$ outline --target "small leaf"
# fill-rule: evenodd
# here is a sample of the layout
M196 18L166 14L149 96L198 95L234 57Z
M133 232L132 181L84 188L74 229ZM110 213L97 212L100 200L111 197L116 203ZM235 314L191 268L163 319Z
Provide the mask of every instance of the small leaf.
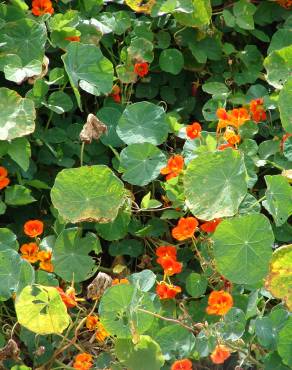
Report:
M65 93L61 91L56 91L58 92L53 92L49 97L48 102L46 105L49 109L58 114L62 114L69 111L73 108L73 103L70 96Z
M180 73L184 65L184 59L183 55L179 50L175 49L167 49L162 51L159 58L159 64L162 70L171 74L176 75Z
M25 171L27 171L29 167L29 163L31 155L31 151L30 142L25 138L17 138L12 141L9 145L8 151L8 155Z
M18 244L16 235L9 229L7 228L0 228L0 251L8 249L11 249L18 250Z
M208 282L206 278L197 273L192 273L187 276L186 281L186 291L193 297L197 298L201 296L205 293L207 288Z
M36 199L31 195L31 191L27 188L23 186L19 185L12 185L14 186L10 186L5 189L5 203L9 205L15 206L19 206L29 204L36 201Z
M278 103L282 125L285 131L289 133L292 133L292 110L291 106L292 94L292 78L289 78L283 87L284 88L280 91ZM291 65L291 69L292 71L292 67Z

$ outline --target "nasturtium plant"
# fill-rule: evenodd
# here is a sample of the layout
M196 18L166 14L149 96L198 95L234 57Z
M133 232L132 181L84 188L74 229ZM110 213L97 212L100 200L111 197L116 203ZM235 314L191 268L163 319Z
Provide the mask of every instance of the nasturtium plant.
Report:
M292 0L89 0L85 1L55 0L11 0L0 3L0 278L0 367L4 369L51 369L172 370L205 368L288 370L292 367L291 342L292 138L291 104L292 90Z

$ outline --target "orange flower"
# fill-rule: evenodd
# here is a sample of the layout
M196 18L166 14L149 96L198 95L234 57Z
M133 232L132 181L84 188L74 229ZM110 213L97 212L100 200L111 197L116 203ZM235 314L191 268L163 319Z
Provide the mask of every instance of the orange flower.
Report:
M23 244L20 249L21 255L22 258L30 262L30 263L34 263L38 261L38 254L39 248L37 244L35 243L29 243L27 244Z
M280 148L282 152L284 149L284 144L287 139L292 136L292 134L288 133L287 133L285 134L284 134L282 138L280 144Z
M219 145L217 149L221 151L222 150L226 150L224 149L230 148L235 149L233 145L229 143L225 143L227 144L223 144Z
M96 339L100 342L103 342L109 335L109 334L104 327L100 321L98 321L96 327L96 331L95 335Z
M164 274L168 275L169 276L180 273L182 270L182 263L179 262L172 258L168 257L166 258L165 258L161 264L161 265L164 270Z
M288 8L292 7L292 0L276 0L279 4L281 6L287 9L290 9Z
M130 284L128 279L126 278L119 279L117 278L112 281L112 285L126 284Z
M110 95L108 96L111 96L115 102L119 103L121 102L121 98L120 94L121 90L119 86L118 85L114 85L112 89L112 91Z
M69 37L65 37L65 40L73 42L80 42L80 36L67 36Z
M41 250L43 251L38 252L38 258L40 261L40 263L39 268L48 272L53 272L54 268L52 262L51 264L52 253L53 252L49 251Z
M201 230L202 230L207 233L213 233L216 229L219 224L222 220L219 218L217 218L206 222L201 225L200 226Z
M236 134L232 129L227 128L223 136L223 137L229 144L234 145L238 144L239 143L241 139L240 135Z
M175 298L176 295L181 292L181 288L179 286L175 286L171 284L167 284L166 282L162 281L158 283L157 284L156 289L156 293L161 300L164 299L171 299Z
M172 178L177 177L179 174L183 169L184 164L184 160L182 156L180 155L173 155L168 161L167 166L161 169L160 172L163 175L167 175L166 178L166 180L168 180Z
M32 3L32 13L36 16L41 16L47 13L52 14L54 13L54 8L53 10L52 2L49 0L33 0Z
M192 362L188 359L181 359L183 360L178 360L173 363L171 367L171 370L192 370Z
M206 310L207 313L211 315L218 315L222 316L224 315L232 308L233 304L233 299L231 295L227 292L226 292L222 290L218 291L213 291L210 295L208 299L208 306Z
M263 121L267 119L267 117L263 104L263 98L258 98L260 99L255 99L251 101L249 107L250 107L250 111L252 115L252 119L256 122L258 122Z
M187 126L186 129L186 133L189 138L192 139L198 138L200 135L202 130L201 126L198 122L194 122L193 124Z
M2 178L4 179L0 179L0 190L1 190L7 186L9 185L10 181L10 179L6 177Z
M250 119L250 116L246 108L236 108L230 111L226 112L226 110L222 108L219 108L216 113L216 114L219 119L219 121L217 127L217 132L219 132L222 128L226 128L228 126L232 126L236 128L237 129L242 125L248 120Z
M216 364L223 364L230 356L231 355L229 349L223 345L217 345L215 349L210 356L213 363Z
M187 217L185 218L181 218L178 223L177 226L172 229L172 237L180 241L185 240L194 236L195 231L199 223L198 222L196 218L192 217Z
M28 220L24 225L24 233L28 236L32 238L33 238L42 234L43 232L43 227L44 225L42 221L36 220Z
M80 353L82 354L78 354L75 358L75 360L73 364L73 368L79 370L88 370L92 368L93 366L92 357L93 356L87 353Z
M143 63L136 63L134 66L134 71L138 76L143 77L147 75L149 71L149 64L145 62L141 62Z
M86 323L86 328L91 331L95 330L97 325L97 323L99 320L97 316L91 315L93 316L87 316Z
M161 246L156 249L157 261L157 263L162 265L164 260L169 258L176 259L177 251L176 247L172 246Z
M75 289L72 287L69 288L64 292L63 288L57 287L56 288L58 291L64 304L65 304L67 308L72 308L76 306L77 306L77 304L75 294Z
M7 177L8 173L7 169L4 167L0 166L0 180L1 180Z

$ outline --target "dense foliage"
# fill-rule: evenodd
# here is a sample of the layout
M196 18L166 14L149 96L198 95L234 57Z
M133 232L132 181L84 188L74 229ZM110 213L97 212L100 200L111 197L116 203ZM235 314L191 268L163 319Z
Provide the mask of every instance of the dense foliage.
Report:
M55 0L10 0L0 4L0 299L0 368L13 370L38 369L185 370L214 368L284 370L292 369L292 228L289 222L292 212L292 24L292 1L250 0Z

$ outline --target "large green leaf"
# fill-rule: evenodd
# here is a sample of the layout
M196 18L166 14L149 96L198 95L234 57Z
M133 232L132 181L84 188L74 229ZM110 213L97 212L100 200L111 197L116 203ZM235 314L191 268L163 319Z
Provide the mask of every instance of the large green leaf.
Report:
M34 104L32 100L26 98L22 98L18 93L5 87L0 88L0 140L10 140L27 135L33 132L35 128L35 111Z
M49 287L38 285L34 285L25 287L16 299L15 308L19 324L35 333L42 334L61 334L69 324L70 320L70 316L68 315L66 306L63 302L59 293L55 287Z
M243 156L237 151L229 149L220 152L212 153L204 153L198 156L190 162L186 170L184 178L184 182L186 201L187 205L195 216L204 220L210 220L220 217L229 217L235 215L241 202L247 193L247 176Z
M292 108L291 104L292 98L292 78L289 78L286 82L279 94L278 106L279 108L282 125L285 131L292 134Z
M281 89L287 80L291 76L292 68L292 45L274 51L266 57L264 61L264 65L267 71L267 78L268 82L276 88Z
M292 334L291 336L292 330L292 316L290 316L285 325L280 332L278 338L278 342L277 349L283 361L283 363L291 367L292 367L292 350L291 352L292 344Z
M269 212L273 216L276 226L280 226L285 223L292 213L292 188L289 183L288 179L280 175L274 175L272 176L265 176L265 180L267 184L266 199L263 203L263 205Z
M79 108L81 109L81 100L78 87L89 93L97 96L110 93L112 88L114 73L112 63L106 58L103 55L99 48L93 45L83 44L77 42L73 42L68 45L66 54L62 58L67 73L78 103Z
M120 362L129 370L159 370L163 365L165 361L161 351L160 346L149 336L143 335L139 337L139 340L135 345L131 339L117 339L115 342L115 353Z
M133 286L131 285L116 285L106 290L100 302L99 311L101 321L107 330L111 335L115 335L119 338L131 338L133 329L134 327L137 334L141 334L150 328L154 318L151 314L144 313L138 310L141 309L145 309L153 312L154 308L153 304L148 293L142 292Z
M217 268L219 272L232 282L240 284L254 284L264 277L267 273L269 264L272 254L272 249L274 238L271 226L268 219L263 214L252 214L224 220L218 225L213 235L214 245L214 254Z
M117 216L119 209L125 201L125 191L122 183L107 166L101 165L95 166L84 166L79 168L65 169L58 173L53 187L51 191L51 198L53 204L65 221L74 223L84 221L110 222Z
M212 12L211 4L210 0L192 0L192 13L179 12L179 11L174 12L174 15L177 21L181 24L185 26L192 27L199 27L210 24L209 23L211 18Z
M270 272L266 279L265 287L272 293L274 297L284 300L288 308L292 313L292 244L278 248L274 253L270 265Z
M195 338L193 334L182 327L178 325L168 325L160 330L154 338L160 346L165 359L168 361L173 360L173 361L177 358L185 358L189 357L194 347L195 343Z
M119 136L126 144L143 143L147 142L156 145L158 145L164 142L167 136L168 131L168 127L166 119L166 115L164 109L152 103L146 102L139 102L130 105L125 109L119 121L117 128L117 132Z
M160 149L156 148L153 144L147 143L143 143L139 144L134 144L130 145L121 151L120 156L120 164L123 175L122 177L124 181L126 181L134 185L143 186L148 184L159 176L161 168L165 166L166 162L166 157Z
M71 228L69 229L65 229L58 237L54 245L53 252L53 258L54 272L67 282L71 281L80 282L88 279L94 272L95 260L87 255L93 251L100 251L98 240L93 233L87 233L85 237L82 237L82 230L77 228Z
M8 249L12 249L17 250L18 248L18 244L16 235L9 229L7 228L0 228L0 251Z
M16 251L12 249L0 250L0 276L1 280L0 289L0 300L5 300L9 299L14 292L18 293L27 285L34 283L34 271L30 264L26 261L22 259Z
M24 18L11 22L7 22L1 30L0 36L0 40L2 56L0 59L0 68L6 64L5 61L6 56L10 54L15 54L21 59L23 67L25 66L34 60L43 61L44 49L47 37L45 24L28 18Z

